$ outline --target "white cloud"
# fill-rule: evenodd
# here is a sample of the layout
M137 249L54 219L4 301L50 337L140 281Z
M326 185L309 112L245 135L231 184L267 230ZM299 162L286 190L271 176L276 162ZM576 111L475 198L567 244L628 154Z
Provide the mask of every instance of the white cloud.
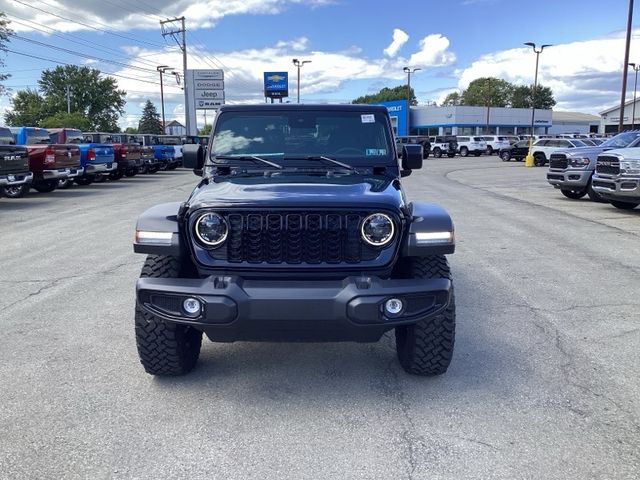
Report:
M384 49L384 54L390 57L394 57L398 51L409 39L409 35L401 29L395 28L393 31L392 41L387 48Z
M412 55L409 60L410 67L426 67L447 65L453 63L456 59L455 54L449 50L450 43L449 39L441 34L431 34L420 40L420 50Z
M272 15L280 13L293 5L303 4L315 8L333 4L333 0L156 0L152 2L126 2L128 7L114 8L114 4L97 0L86 0L82 2L75 0L48 0L44 3L38 3L37 9L15 2L4 2L3 10L10 16L14 14L18 17L28 19L38 25L44 25L60 31L66 32L89 29L85 24L108 29L123 31L131 29L150 29L159 30L159 19L185 16L188 20L188 29L211 27L225 16L248 14L257 15ZM15 31L28 31L34 29L16 22L11 25ZM53 12L72 21L64 20L45 13L42 11ZM154 4L151 13L149 4ZM24 3L34 3L27 0Z
M610 36L584 41L556 45L544 50L540 57L538 82L551 88L558 103L556 108L562 110L579 110L597 113L619 102L624 48L624 38L621 33ZM466 88L471 81L479 77L492 76L501 78L517 84L533 84L535 67L535 56L530 47L522 47L491 53L478 58L468 67L457 71L459 79L458 84L459 88ZM634 31L631 49L632 56L640 54L636 38L640 33L640 29ZM627 93L632 95L633 83Z

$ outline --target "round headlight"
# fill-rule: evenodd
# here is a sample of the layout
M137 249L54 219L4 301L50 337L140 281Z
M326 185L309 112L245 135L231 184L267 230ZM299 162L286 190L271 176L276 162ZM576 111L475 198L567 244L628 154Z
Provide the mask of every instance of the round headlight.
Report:
M373 246L379 247L388 244L393 238L395 229L393 221L388 215L381 213L376 213L366 217L362 223L361 230L362 237L365 242Z
M197 239L204 245L208 247L214 247L223 243L226 239L228 235L228 225L222 216L216 213L205 213L199 217L195 224L194 228Z

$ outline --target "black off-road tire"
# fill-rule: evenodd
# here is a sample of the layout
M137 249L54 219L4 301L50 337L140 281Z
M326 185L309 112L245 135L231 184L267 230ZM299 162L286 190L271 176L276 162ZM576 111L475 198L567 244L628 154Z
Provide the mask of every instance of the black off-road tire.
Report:
M94 178L95 179L93 175L86 175L82 176L79 176L74 179L75 183L81 186L87 186L94 182Z
M57 188L60 189L68 189L72 187L74 183L74 182L73 178L69 179L68 177L67 179L61 180L60 179Z
M490 156L493 155L494 151L493 147L491 146L487 146L486 150L486 154Z
M509 162L511 159L511 155L509 151L502 151L504 152L500 152L499 156L503 162Z
M463 147L460 148L460 156L463 157L467 157L469 155L469 151L468 148L463 146Z
M591 201L598 203L608 203L608 201L602 197L599 193L594 190L592 185L592 181L590 178L587 188L587 193Z
M36 190L41 193L48 193L52 192L57 188L59 180L46 180L38 183L32 184L32 188Z
M109 179L112 180L116 181L122 178L124 174L123 173L121 170L117 170L109 173Z
M479 151L475 151L474 154L477 158L478 157L483 153Z
M443 157L442 156L442 150L438 147L436 147L433 151L433 153L434 157L439 158Z
M583 198L586 194L587 196L587 191L586 189L582 190L575 190L561 189L561 193L567 198L577 200Z
M614 201L613 200L609 202L615 207L619 209L626 210L631 210L635 208L639 205L640 205L639 203L630 203L628 202Z
M545 165L546 163L546 157L543 153L539 152L535 154L534 155L534 165L537 167L541 167Z
M176 376L188 373L195 367L200 354L202 339L202 332L190 326L167 322L136 305L135 316L135 331L137 348L140 360L146 372L153 375ZM180 274L180 261L174 257L154 255L149 255L146 260L141 273L141 277L164 278L178 278Z
M24 197L28 193L30 189L30 184L25 184L18 185L13 185L2 187L2 191L0 195L9 198L15 199Z
M437 316L421 320L411 325L395 327L396 349L397 355L401 365L406 372L414 375L429 376L439 375L446 372L450 364L453 354L455 339L455 298L452 290L450 301L446 309ZM446 257L441 254L422 258L414 257L408 260L406 267L407 273L411 278L451 278L450 270Z

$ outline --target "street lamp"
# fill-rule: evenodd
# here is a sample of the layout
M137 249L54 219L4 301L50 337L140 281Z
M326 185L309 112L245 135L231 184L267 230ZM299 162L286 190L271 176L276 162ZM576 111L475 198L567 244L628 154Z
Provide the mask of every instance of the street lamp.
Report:
M174 69L170 67L165 65L161 65L156 67L160 75L161 97L162 124L163 134L167 133L166 132L165 115L164 103L163 88L163 73L169 72L173 73Z
M635 114L636 98L637 84L638 72L640 69L640 64L636 65L635 63L629 63L628 65L632 67L632 68L635 72L634 92L633 99L632 120L632 131L635 127Z
M300 71L301 67L308 63L310 63L313 61L309 60L305 60L301 61L296 58L294 58L292 62L297 68L297 103L300 103Z
M406 124L406 134L410 136L410 113L411 93L411 89L410 82L411 74L417 71L421 70L421 68L416 68L404 67L403 70L407 75L407 101Z
M539 61L539 54L543 51L545 47L549 47L553 45L549 44L543 44L538 50L535 43L531 42L527 42L523 45L531 46L533 50L536 55L536 61L534 81L534 85L532 93L532 105L531 126L529 148L528 154L525 161L525 166L529 167L533 166L533 158L531 157L531 153L532 147L534 130L535 110L535 99L537 88L538 69Z

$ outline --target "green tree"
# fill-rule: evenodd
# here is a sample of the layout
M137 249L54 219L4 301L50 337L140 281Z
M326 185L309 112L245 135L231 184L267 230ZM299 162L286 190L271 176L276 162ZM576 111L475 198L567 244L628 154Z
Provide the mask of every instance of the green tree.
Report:
M365 95L357 98L350 103L354 104L366 104L377 103L386 101L403 100L407 100L407 89L406 85L401 85L393 88L385 87L383 88L377 93L369 95ZM410 90L410 105L414 106L418 104L413 87Z
M532 99L533 85L520 85L518 86L514 86L512 95L511 106L514 108L531 108L532 104ZM544 109L552 109L556 104L552 90L548 87L538 85L536 89L535 102L535 108Z
M5 120L8 126L33 126L40 127L43 119L52 114L49 110L44 98L35 90L28 89L18 91L11 99L13 109L5 113Z
M117 82L111 77L102 78L99 70L69 65L43 71L40 78L38 91L30 90L19 90L12 99L13 111L5 114L5 120L10 125L25 125L40 126L46 118L54 116L57 122L64 118L61 114L66 113L69 105L71 113L76 114L73 118L75 122L80 116L87 120L90 130L107 131L115 132L119 130L118 120L124 109L126 92L117 89ZM67 92L71 101L67 104Z
M442 106L452 106L461 105L463 104L462 99L462 95L457 92L452 92L446 96L442 103Z
M139 122L138 131L141 134L163 134L163 127L160 118L160 116L154 104L148 99L142 111L142 116Z
M83 115L77 112L73 112L69 114L66 112L59 112L51 116L45 118L41 121L39 126L46 128L74 128L83 131L92 130L91 122Z
M134 127L128 127L125 129L125 133L129 134L133 134L134 135L139 133L138 130L138 128Z
M0 51L6 51L6 45L9 41L9 38L13 32L9 27L9 20L7 20L5 14L2 12L0 12ZM0 73L0 82L7 80L10 76L10 74L4 73ZM0 83L0 96L6 92L6 88ZM4 68L5 64L3 59L0 57L0 68Z
M462 94L462 100L464 105L475 106L504 107L510 105L512 97L513 88L512 84L504 80L492 77L483 77L472 81L467 88Z
M212 124L207 124L209 123L205 124L203 128L198 129L198 135L202 136L209 135L211 132L212 128Z

